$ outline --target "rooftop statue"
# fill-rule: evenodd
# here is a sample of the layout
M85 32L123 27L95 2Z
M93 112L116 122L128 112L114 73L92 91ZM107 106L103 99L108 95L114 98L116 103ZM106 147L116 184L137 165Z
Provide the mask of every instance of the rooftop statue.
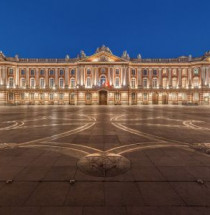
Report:
M103 46L97 48L95 53L103 52L101 51L107 52L111 54L113 53L111 51L108 46L107 48L105 45L101 45Z

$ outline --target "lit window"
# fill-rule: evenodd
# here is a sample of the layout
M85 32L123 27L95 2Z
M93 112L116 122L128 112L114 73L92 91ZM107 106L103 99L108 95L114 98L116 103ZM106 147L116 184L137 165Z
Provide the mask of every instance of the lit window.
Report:
M193 78L193 86L196 88L198 88L199 84L199 79L200 78L197 77Z
M59 99L62 100L64 99L64 94L62 93L59 94Z
M131 87L134 88L135 88L136 83L136 79L134 78L132 78L131 83Z
M91 87L91 81L90 77L87 77L87 87Z
M154 78L152 81L152 86L153 88L157 88L157 78Z
M71 89L72 88L76 87L75 86L75 79L73 77L70 82Z
M62 88L64 87L64 79L62 77L59 81L59 87Z
M41 78L40 81L40 88L42 88L42 90L45 86L45 82L44 78Z
M182 78L182 88L186 88L187 86L187 79L186 78Z
M14 86L14 79L13 78L9 78L9 86L10 88Z
M54 80L55 79L51 78L49 80L49 87L52 88L54 87Z
M25 78L22 78L21 81L21 87L25 87L26 85L26 83Z
M143 87L146 88L147 88L147 79L145 77L143 80Z
M35 86L35 80L36 79L32 78L30 80L30 85L33 89Z
M121 93L117 92L115 94L115 101L119 101L120 99L120 94Z
M147 93L144 93L143 96L143 101L147 101Z
M41 93L40 95L40 99L43 100L45 99L45 97L44 93Z
M115 87L119 87L119 77L116 77L115 80Z
M172 87L175 88L177 87L177 80L178 79L174 78L172 80Z
M49 99L52 100L53 100L54 96L54 94L52 93L49 94Z

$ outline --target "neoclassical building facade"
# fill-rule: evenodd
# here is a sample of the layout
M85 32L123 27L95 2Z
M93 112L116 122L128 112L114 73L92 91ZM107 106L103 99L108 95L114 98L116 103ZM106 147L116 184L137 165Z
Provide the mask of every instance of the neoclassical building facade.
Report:
M71 58L67 55L64 59L29 59L16 57L7 57L0 51L0 104L21 104L26 104L43 105L47 104L76 105L133 105L156 104L210 104L210 52L207 52L201 57L184 56L176 58L160 59L143 59L140 54L135 58L130 58L126 50L121 57L114 55L108 47L102 46L92 55L87 57L83 50L77 58Z

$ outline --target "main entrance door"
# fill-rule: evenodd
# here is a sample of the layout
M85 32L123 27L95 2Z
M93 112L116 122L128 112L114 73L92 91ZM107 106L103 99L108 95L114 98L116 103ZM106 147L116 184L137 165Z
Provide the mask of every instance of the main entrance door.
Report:
M100 91L99 94L99 104L102 105L107 105L107 91Z

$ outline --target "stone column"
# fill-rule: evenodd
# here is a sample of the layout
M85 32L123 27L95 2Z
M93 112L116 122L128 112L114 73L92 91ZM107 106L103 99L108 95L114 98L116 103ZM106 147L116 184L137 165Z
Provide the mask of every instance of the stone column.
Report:
M171 72L172 74L172 69L170 67L168 70L169 75L168 73L169 80L168 80L169 82L168 85L170 89L172 86L172 76Z
M203 87L205 83L205 68L203 67L201 67L201 87Z
M192 84L192 74L191 73L192 69L190 67L188 70L188 87L191 88Z
M159 78L158 82L159 88L162 88L162 70L163 69L159 68Z
M48 88L49 86L49 79L48 81L49 69L47 67L45 70L45 87Z
M26 69L26 88L28 88L30 84L29 81L29 71L30 73L28 66Z
M56 68L55 69L55 86L57 89L59 84L58 83L58 70L60 69Z
M0 68L0 86L4 85L3 84L3 79L2 70L3 70L1 66Z
M67 66L67 68L65 68L65 88L68 88L70 84L69 81L69 74L70 76L69 72L70 74L70 70Z
M138 84L138 88L141 88L142 86L142 81L141 68L138 68L137 71Z
M36 88L39 88L39 68L36 68L35 72L36 84Z
M182 85L182 78L181 80L182 74L182 69L180 67L178 70L178 85L180 89Z
M15 69L15 77L16 75L15 79L15 83L16 87L19 87L19 70L17 66Z
M149 88L152 88L152 70L153 69L149 68Z

